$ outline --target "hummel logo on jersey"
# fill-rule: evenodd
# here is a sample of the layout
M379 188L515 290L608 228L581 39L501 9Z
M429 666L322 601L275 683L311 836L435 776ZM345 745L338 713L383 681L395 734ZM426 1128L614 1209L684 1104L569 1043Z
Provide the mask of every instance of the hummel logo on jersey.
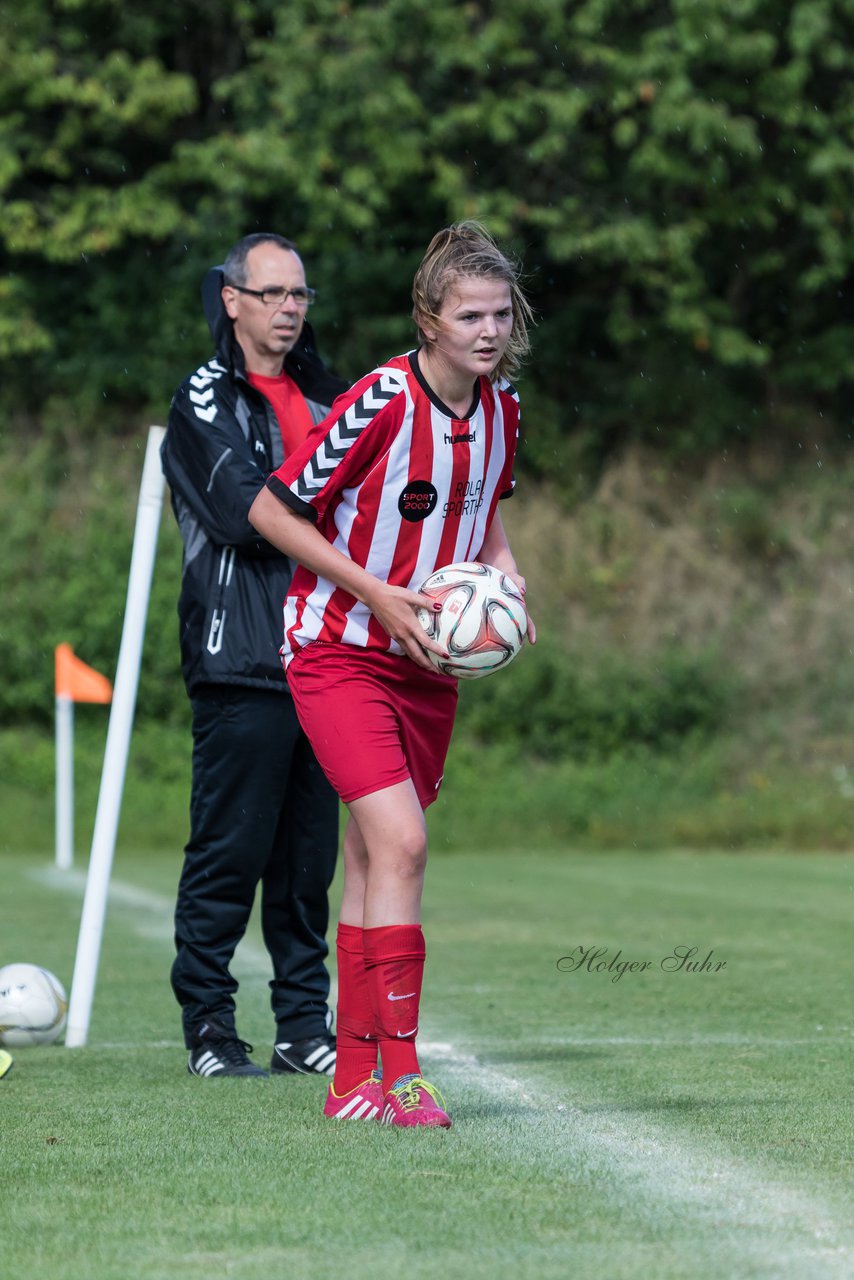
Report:
M390 992L389 991L387 998L390 1001L395 1001L407 999L411 998L417 993L409 993L402 995L396 995Z
M459 432L461 433L444 434L444 443L454 445L465 443L476 443L476 432Z

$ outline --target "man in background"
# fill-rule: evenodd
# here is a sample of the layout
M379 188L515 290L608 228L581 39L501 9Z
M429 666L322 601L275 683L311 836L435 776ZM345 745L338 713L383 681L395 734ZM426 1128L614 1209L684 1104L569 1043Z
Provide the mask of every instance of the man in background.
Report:
M305 317L314 295L293 242L264 232L244 237L204 279L201 295L217 354L182 382L171 405L161 456L184 546L179 614L182 669L192 709L193 754L190 824L175 913L176 956L171 981L181 1009L189 1072L207 1077L267 1075L248 1056L253 1047L238 1037L231 960L248 922L259 883L263 937L272 961L271 1004L277 1027L271 1071L332 1074L335 1066L327 967L328 890L334 873L338 840L338 801L298 723L281 664L282 608L292 573L290 562L251 528L246 514L267 477L296 448L347 385L324 368Z

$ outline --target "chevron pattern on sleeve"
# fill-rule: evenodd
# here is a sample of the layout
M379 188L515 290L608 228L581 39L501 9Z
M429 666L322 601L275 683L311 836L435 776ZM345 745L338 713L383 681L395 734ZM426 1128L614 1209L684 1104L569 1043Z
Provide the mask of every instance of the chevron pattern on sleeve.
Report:
M295 489L298 496L306 502L322 490L338 465L379 411L405 388L404 374L395 370L383 370L347 408L336 420L320 445L296 480Z

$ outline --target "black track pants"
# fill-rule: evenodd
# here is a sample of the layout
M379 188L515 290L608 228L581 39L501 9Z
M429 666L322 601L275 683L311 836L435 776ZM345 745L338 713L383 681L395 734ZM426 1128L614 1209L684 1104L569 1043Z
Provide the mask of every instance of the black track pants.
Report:
M193 769L190 836L179 886L175 917L176 958L172 970L172 986L181 1008L185 1041L190 1048L194 1029L209 1014L234 1028L236 982L230 972L231 959L245 931L260 882L262 933L272 960L271 1004L277 1027L277 1040L297 1040L324 1032L329 982L327 967L328 890L334 874L338 840L338 799L317 763L288 695L236 686L207 685L196 691L191 699L193 715Z

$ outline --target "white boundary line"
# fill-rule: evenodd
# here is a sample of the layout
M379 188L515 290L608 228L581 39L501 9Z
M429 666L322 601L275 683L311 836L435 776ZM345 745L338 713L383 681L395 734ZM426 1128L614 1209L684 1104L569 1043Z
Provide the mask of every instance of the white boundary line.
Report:
M531 1169L553 1166L564 1175L572 1162L596 1176L604 1189L614 1185L616 1198L649 1220L680 1215L688 1232L694 1226L740 1232L735 1267L750 1257L754 1267L777 1266L776 1275L848 1278L854 1266L854 1248L842 1241L842 1228L825 1204L731 1154L675 1140L644 1118L620 1110L597 1112L573 1105L570 1094L492 1068L449 1041L419 1041L419 1048L464 1090L477 1090L504 1102L512 1100L520 1110L530 1137L525 1162ZM132 927L138 935L160 942L172 939L172 899L113 879L109 897L116 907L132 910ZM561 1038L547 1042L570 1045L688 1045L749 1043L755 1045L811 1044L815 1041L713 1035L681 1041L664 1038L603 1037ZM48 867L33 869L30 877L50 888L83 896L85 874ZM264 950L243 939L237 951L244 971L269 973L269 959ZM179 1041L157 1041L157 1047L173 1048ZM520 1143L514 1139L514 1161L520 1160Z
M173 945L174 937L173 921L175 901L162 894L137 887L113 878L109 886L108 901L115 906L131 909L133 913L132 927L138 936ZM86 872L77 870L62 871L52 867L39 867L29 872L32 878L52 889L63 891L82 897L85 890ZM269 977L272 973L270 959L265 950L244 937L238 946L235 959L238 967L251 974L262 973Z
M771 1176L725 1150L717 1151L671 1138L664 1130L627 1109L596 1111L573 1105L569 1088L564 1092L494 1069L448 1042L423 1042L418 1046L463 1088L473 1086L506 1103L510 1098L517 1104L532 1135L532 1147L542 1150L559 1147L580 1170L600 1174L603 1187L616 1182L620 1198L628 1197L633 1209L652 1210L659 1219L681 1215L688 1230L692 1223L740 1232L739 1260L750 1254L755 1265L777 1265L774 1276L851 1276L854 1250L841 1240L842 1230L830 1210L818 1200L786 1185L781 1175ZM796 1257L822 1263L821 1271L793 1270ZM825 1269L834 1260L841 1264L838 1272ZM769 1240L776 1240L774 1256L769 1256Z

